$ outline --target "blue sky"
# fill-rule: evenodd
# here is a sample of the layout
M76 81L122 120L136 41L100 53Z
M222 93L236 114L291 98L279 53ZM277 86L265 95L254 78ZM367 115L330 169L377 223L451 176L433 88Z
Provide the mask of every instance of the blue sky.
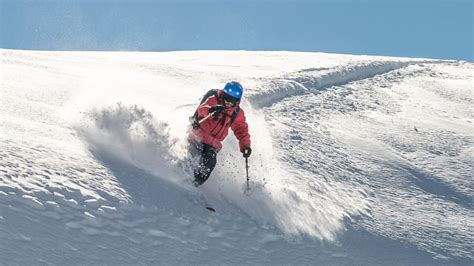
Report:
M338 53L458 59L474 62L473 41L473 1L461 0L449 1L445 0L357 1L228 1L206 1L96 0L61 0L0 0L1 48L47 50L122 50L145 51L196 50L271 50L314 51Z

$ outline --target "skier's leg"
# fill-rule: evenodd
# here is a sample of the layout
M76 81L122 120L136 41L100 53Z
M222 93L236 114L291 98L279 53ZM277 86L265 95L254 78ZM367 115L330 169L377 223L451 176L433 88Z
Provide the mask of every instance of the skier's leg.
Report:
M217 159L216 158L216 150L211 146L206 144L202 144L203 146L202 152L201 155L201 159L199 163L199 167L194 171L195 181L196 186L202 185L209 177L211 173L215 167Z
M198 163L196 162L200 162L204 147L204 144L198 141L193 140L189 140L188 145L188 150L193 166L193 168L197 168L195 167Z
M200 171L202 163L202 156L203 152L204 144L198 141L192 140L190 140L189 143L188 147L188 151L190 156L190 166L191 166L194 177L194 184L197 186L201 184L196 180L200 180Z
M217 155L216 151L212 146L206 145L204 147L203 154L202 159L203 157L202 165L203 163L203 168L207 176L206 179L209 178L210 175L214 168L215 168L217 160Z

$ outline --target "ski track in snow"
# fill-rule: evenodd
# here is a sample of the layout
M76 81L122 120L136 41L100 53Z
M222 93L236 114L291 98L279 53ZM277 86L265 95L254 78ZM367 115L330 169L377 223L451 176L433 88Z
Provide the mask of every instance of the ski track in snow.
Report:
M0 154L0 259L14 263L87 263L162 263L203 264L211 262L242 264L294 263L299 264L392 264L405 263L442 264L472 264L474 235L473 195L473 65L462 62L382 57L335 55L315 53L189 52L161 53L98 53L2 51ZM241 80L249 90L243 103L251 129L254 153L251 159L251 193L244 194L244 170L231 132L219 156L218 166L208 182L199 191L187 185L188 174L183 170L187 116L192 112L199 97L209 87L221 84L230 79ZM210 213L203 208L205 201L217 208L218 213Z

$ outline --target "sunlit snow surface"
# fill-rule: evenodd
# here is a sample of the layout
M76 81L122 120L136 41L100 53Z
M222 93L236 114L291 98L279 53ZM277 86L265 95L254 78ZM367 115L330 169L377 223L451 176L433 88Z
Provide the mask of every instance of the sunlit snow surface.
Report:
M474 259L474 144L474 65L466 62L314 53L211 51L153 53L109 52L46 52L1 50L0 129L0 261L15 263L184 264L230 263L235 264L472 264ZM220 88L229 80L239 80L246 89L243 104L251 132L253 153L250 159L250 191L246 192L245 164L231 132L218 156L218 164L209 181L198 190L190 186L186 160L186 136L188 116L192 114L202 94L211 88ZM214 214L204 208L206 203L218 211Z

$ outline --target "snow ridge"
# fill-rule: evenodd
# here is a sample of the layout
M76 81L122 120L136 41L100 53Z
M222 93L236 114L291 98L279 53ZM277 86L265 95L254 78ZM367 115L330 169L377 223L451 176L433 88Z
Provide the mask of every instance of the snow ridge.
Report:
M260 80L260 86L265 88L259 89L257 93L251 95L249 100L254 105L258 107L264 107L269 106L287 97L301 95L308 92L317 92L333 86L337 86L360 80L370 78L385 73L415 64L432 63L443 63L449 61L419 60L410 61L404 60L396 61L379 61L361 62L340 66L333 68L313 68L303 69L292 73L288 73L278 77L267 78Z

